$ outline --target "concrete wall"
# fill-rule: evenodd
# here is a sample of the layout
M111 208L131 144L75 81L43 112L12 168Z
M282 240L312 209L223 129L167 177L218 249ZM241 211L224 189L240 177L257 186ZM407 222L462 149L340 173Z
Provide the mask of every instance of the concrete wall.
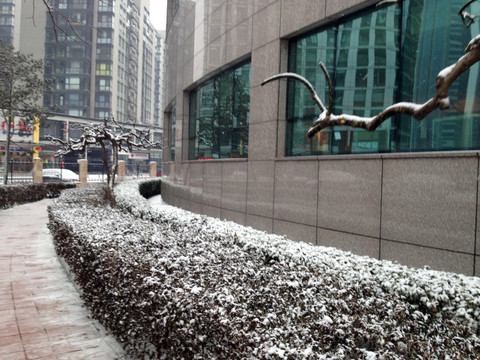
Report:
M161 192L167 203L195 212L233 221L275 234L285 235L293 240L334 247L375 258L396 260L403 264L418 267L429 266L436 269L480 276L480 234L478 223L480 219L479 186L479 152L441 154L435 153L356 156L317 157L296 159L286 158L269 161L230 161L190 162L183 164L184 181L175 183L165 177Z

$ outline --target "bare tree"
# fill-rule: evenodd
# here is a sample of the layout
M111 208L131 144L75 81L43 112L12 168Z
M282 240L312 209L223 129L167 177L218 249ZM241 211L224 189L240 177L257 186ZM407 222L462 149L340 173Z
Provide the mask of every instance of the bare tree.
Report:
M49 90L50 81L42 76L44 65L42 60L34 59L32 55L27 55L14 51L14 47L0 40L0 114L3 119L6 133L6 145L3 184L6 184L8 177L8 165L10 157L10 147L14 132L27 134L31 134L35 119L45 119L48 110L39 105L42 96L44 92Z
M440 71L436 79L436 92L435 96L423 104L407 102L401 102L391 105L375 116L371 117L362 117L349 114L343 114L339 115L333 114L334 94L331 79L322 61L319 64L326 78L329 89L329 104L328 109L324 104L316 92L312 84L304 77L295 73L288 72L275 75L264 80L261 84L264 85L269 82L283 78L293 79L299 81L305 85L311 93L313 101L320 109L321 113L307 132L307 137L312 137L318 132L326 128L334 126L348 126L356 128L362 128L368 131L373 131L387 119L397 114L407 114L417 120L422 120L429 114L437 109L445 110L450 107L449 90L451 85L461 74L468 70L471 66L480 61L480 35L478 35L470 41L465 50L466 54L462 56L453 64ZM458 14L468 28L479 15L472 15L464 10L476 0L470 0L461 8ZM379 3L381 5L388 3L396 3L397 1L386 0Z
M115 179L118 168L118 157L120 151L127 151L131 152L134 149L146 149L161 146L161 142L152 142L150 139L150 130L143 130L137 133L135 129L128 131L112 117L104 120L102 124L89 124L83 127L83 133L79 139L71 139L65 140L49 136L47 137L53 142L61 145L60 149L56 152L55 156L64 155L73 152L82 152L87 150L88 146L101 146L102 159L107 177L107 183L111 204L115 204L111 191L115 183ZM108 148L110 148L112 153L112 162L108 162Z

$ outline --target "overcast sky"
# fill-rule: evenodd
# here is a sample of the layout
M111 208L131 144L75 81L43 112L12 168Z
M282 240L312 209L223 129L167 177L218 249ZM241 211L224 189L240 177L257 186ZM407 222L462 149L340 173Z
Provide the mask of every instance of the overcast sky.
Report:
M154 26L157 30L165 30L166 28L166 20L167 4L167 0L150 0L150 18Z

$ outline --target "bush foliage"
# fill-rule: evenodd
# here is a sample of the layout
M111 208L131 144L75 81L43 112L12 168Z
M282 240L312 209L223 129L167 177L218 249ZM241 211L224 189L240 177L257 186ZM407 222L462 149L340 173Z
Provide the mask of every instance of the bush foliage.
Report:
M156 195L160 195L161 193L161 180L159 179L155 179L151 180L147 180L140 182L138 186L138 190L143 197L147 199Z
M47 198L59 197L60 191L77 186L74 184L69 184L58 182L53 183L26 183L7 185L0 185L0 209L4 209L20 204L37 201Z
M389 262L358 256L332 249L291 242L283 237L271 235L232 223L197 215L171 207L154 208L140 195L138 183L124 183L114 188L118 209L107 208L101 187L86 187L64 193L49 209L50 226L58 253L66 259L83 291L84 300L94 315L110 329L136 358L194 359L380 359L429 358L477 359L480 355L480 279L447 273L412 269Z

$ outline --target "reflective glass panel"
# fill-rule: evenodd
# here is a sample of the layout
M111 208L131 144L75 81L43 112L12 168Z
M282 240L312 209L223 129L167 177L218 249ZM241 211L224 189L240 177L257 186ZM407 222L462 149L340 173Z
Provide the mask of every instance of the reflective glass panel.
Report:
M464 4L465 0L440 0L434 1L409 0L404 1L405 27L402 38L402 59L403 63L402 80L402 100L422 103L434 96L436 91L435 84L438 73L444 68L456 62L464 53L464 49L471 39L480 33L480 24L478 20L466 29L457 13ZM399 120L399 151L467 150L480 148L480 87L479 64L477 63L454 82L449 89L450 108L444 111L436 110L420 122L406 116L401 116ZM480 14L480 3L475 2L466 10L472 14Z
M364 12L341 23L298 39L291 43L289 69L305 77L312 83L326 107L329 101L328 87L325 77L318 65L320 60L324 63L331 77L335 93L334 114L347 113L362 116L372 116L381 109L395 102L398 90L398 79L397 75L399 64L397 56L399 48L399 23L400 9L396 6L389 6ZM287 118L287 155L339 154L344 153L387 152L392 150L394 122L390 120L386 122L374 133L368 133L362 130L345 127L337 127L323 131L310 140L306 136L306 132L321 111L313 102L310 93L303 84L289 80Z
M335 93L334 114L345 113L368 117L374 116L393 103L404 101L422 104L436 95L436 78L441 70L458 61L470 40L480 33L480 22L478 18L468 29L456 13L465 4L465 0L404 0L401 6L391 5L380 8L375 7L328 27L295 39L290 44L289 71L305 76L313 85L326 106L328 102L327 87L322 73L316 63L321 60L325 63L331 76ZM312 139L306 138L306 132L321 111L313 103L309 93L301 83L289 81L287 108L287 129L286 154L290 156L372 152L394 152L439 151L480 149L480 66L476 64L458 78L449 89L450 108L444 111L436 110L420 122L408 116L396 116L386 121L374 132L344 127L335 127L321 132ZM480 14L480 2L474 2L465 10L471 14Z
M250 93L250 62L222 73L202 85L190 93L189 159L200 159L204 160L224 158L246 157L248 153L248 140Z

